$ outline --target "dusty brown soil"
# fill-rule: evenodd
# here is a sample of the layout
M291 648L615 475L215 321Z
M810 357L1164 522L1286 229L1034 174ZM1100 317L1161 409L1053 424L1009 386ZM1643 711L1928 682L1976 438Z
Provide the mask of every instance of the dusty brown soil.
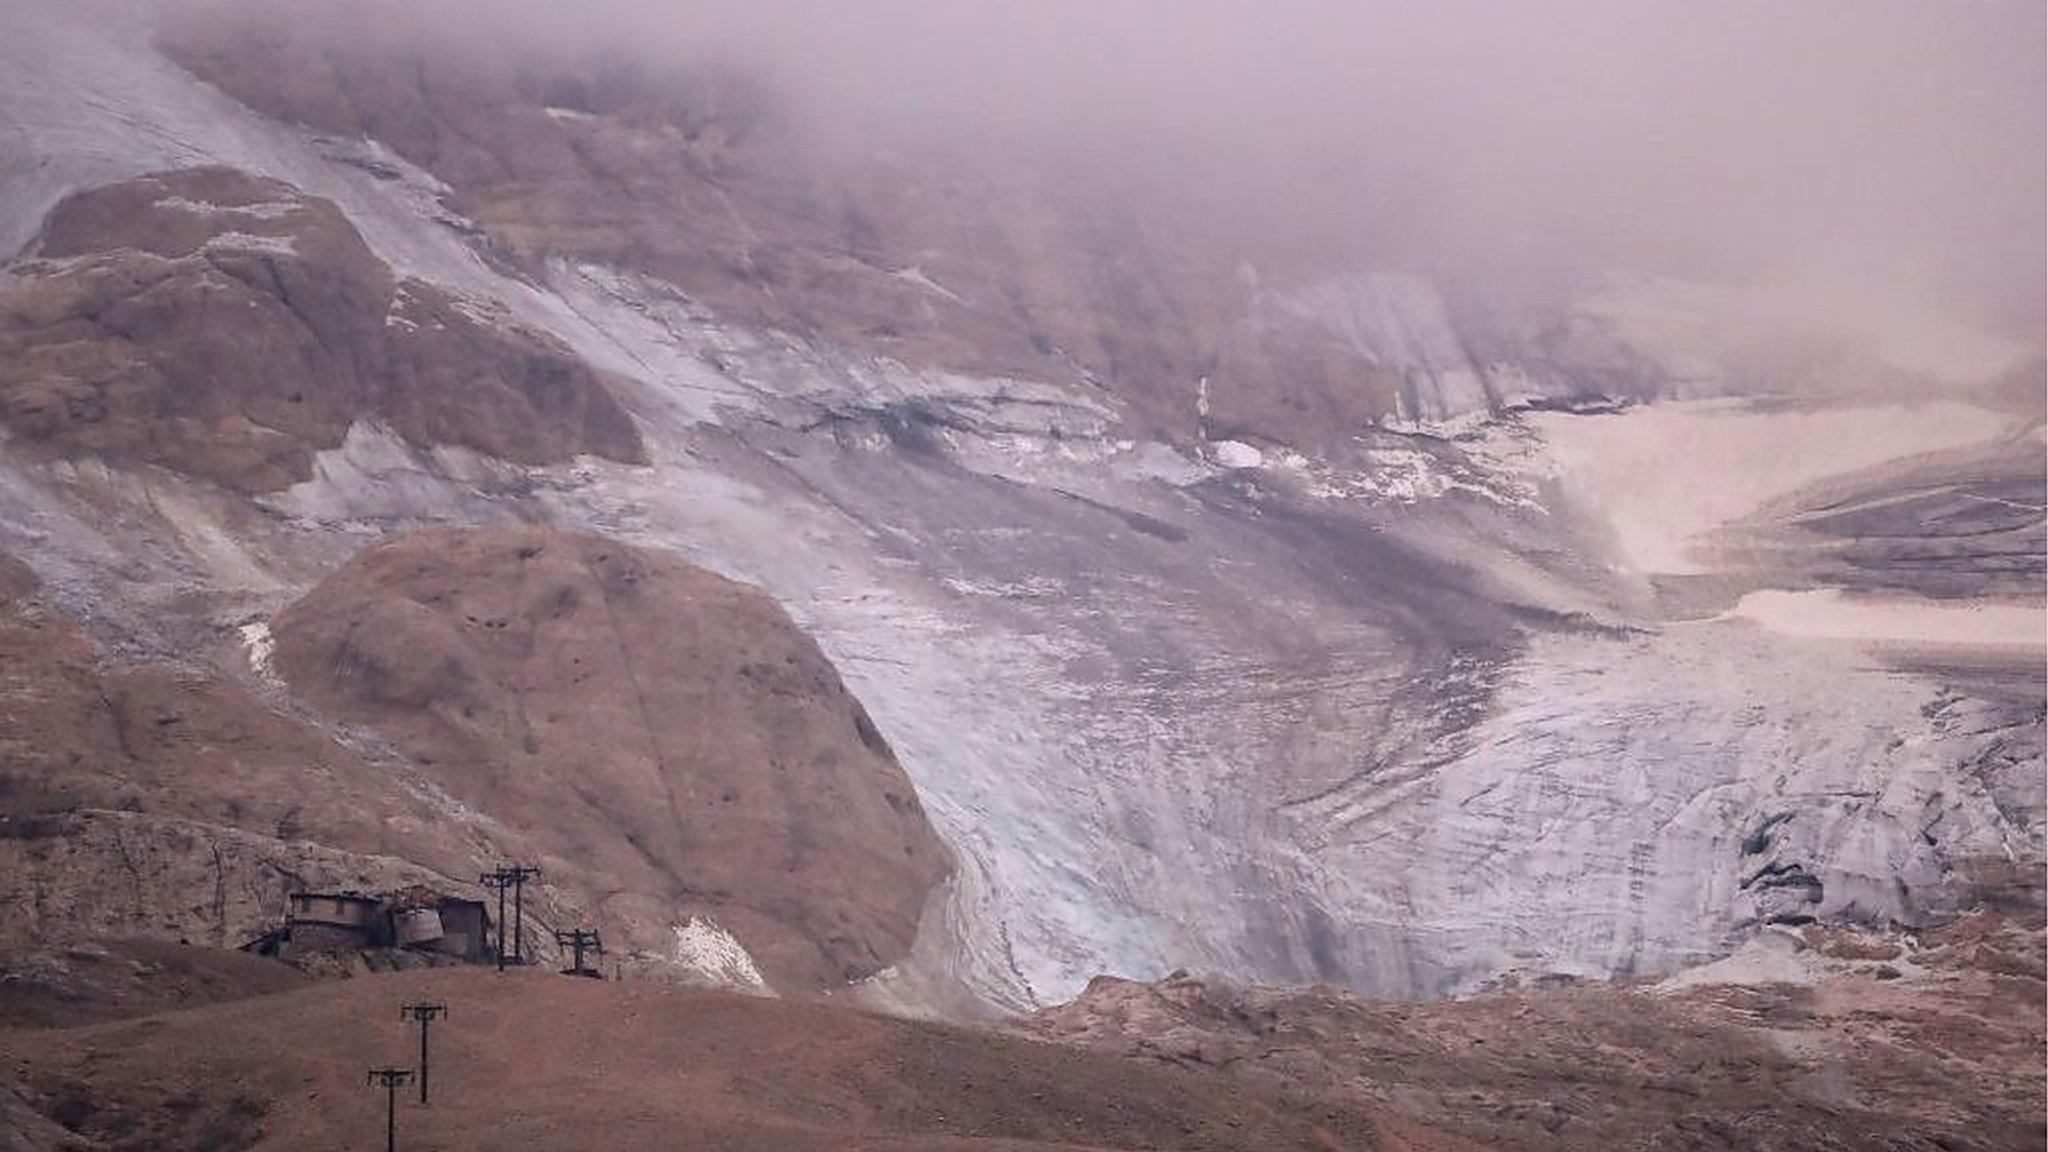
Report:
M459 802L516 826L543 861L573 864L585 887L605 894L598 913L648 926L636 944L661 949L658 934L687 914L708 913L742 940L773 985L826 985L867 976L908 952L927 893L951 866L901 767L821 652L767 596L668 556L592 536L537 530L415 533L368 549L276 619L277 665L293 687L326 711L381 732Z
M600 1145L618 1150L1027 1149L1398 1149L1451 1152L1477 1147L1363 1105L1319 1100L1284 1086L1252 1083L1213 1069L1177 1067L969 1029L894 1020L841 1009L642 984L588 981L530 973L501 977L472 969L364 978L145 1019L59 1031L0 1033L0 1069L22 1079L34 1106L112 1149L257 1148L314 1152L375 1146L382 1138L384 1093L364 1084L367 1066L414 1063L416 1042L397 1016L400 1002L426 996L449 1004L449 1018L435 1027L431 1107L401 1102L401 1146L429 1151Z
M1812 985L1564 986L1513 989L1452 1003L1369 1002L1329 989L1232 989L1184 978L1151 985L1102 979L1080 1001L992 1030L898 1021L817 1003L783 1002L657 985L446 969L317 985L179 1012L59 1029L0 1031L0 1067L18 1081L13 1109L0 1096L0 1131L13 1124L21 1148L57 1147L52 1120L111 1149L331 1149L376 1143L383 1095L362 1082L364 1067L413 1061L413 1040L394 1012L400 1001L429 996L452 1008L435 1033L435 1103L402 1106L401 1145L430 1151L603 1142L614 1148L829 1149L1403 1149L1447 1152L1609 1149L1996 1150L2043 1147L2041 918L1980 914L1900 945L1903 971L1869 959L1883 942L1827 933L1825 977Z
M145 938L107 938L70 944L0 949L0 1028L59 1028L266 995L310 984L313 978L285 964L245 953Z
M452 444L523 463L558 461L583 452L638 462L644 454L633 423L596 375L551 338L512 325L479 320L459 302L423 283L395 278L335 206L278 182L223 168L196 168L146 176L75 194L52 210L28 255L8 266L15 279L0 290L0 420L25 443L48 452L96 454L163 465L249 492L275 489L310 476L312 453L339 445L352 421L374 417L417 445Z

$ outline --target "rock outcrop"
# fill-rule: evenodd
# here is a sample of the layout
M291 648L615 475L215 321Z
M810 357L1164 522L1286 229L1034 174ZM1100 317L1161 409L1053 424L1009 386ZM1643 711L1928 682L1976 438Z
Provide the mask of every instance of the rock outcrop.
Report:
M0 779L7 812L13 817L84 808L158 814L258 831L285 839L312 837L370 853L394 847L381 830L394 813L378 792L377 773L364 758L328 733L261 700L239 684L185 667L103 662L75 621L44 606L18 599L0 606Z
M160 173L77 193L53 209L28 255L13 262L0 289L0 421L29 448L68 455L89 454L173 468L246 492L270 491L309 477L314 452L337 447L355 420L379 421L417 446L456 445L513 461L539 463L588 453L630 462L644 458L634 423L595 374L547 336L480 315L477 308L427 284L394 276L332 203L241 171L211 166Z
M664 556L588 536L530 530L409 535L369 551L276 619L275 667L305 699L396 744L398 756L357 735L344 739L298 701L266 699L244 683L193 667L103 660L76 622L36 600L26 566L0 561L0 568L0 857L0 942L146 936L235 948L279 923L288 892L309 887L379 890L416 884L468 895L477 870L508 856L545 862L531 925L601 925L619 960L642 970L798 991L863 979L908 953L929 893L951 861L886 743L816 648L761 594ZM706 948L732 952L718 971L707 970Z
M0 944L135 936L235 949L280 923L289 892L308 887L374 887L416 882L467 892L475 842L466 834L420 835L440 823L440 813L386 764L234 680L197 668L106 659L72 618L21 594L0 602ZM0 557L0 581L11 563Z
M1978 915L1922 937L1812 929L1775 935L1727 963L1660 985L1577 984L1567 981L1495 989L1464 1000L1426 1004L1374 1002L1329 987L1261 990L1184 977L1151 983L1098 979L1076 1001L1019 1020L1020 1032L1173 1067L1223 1070L1236 1079L1394 1110L1481 1146L1545 1152L1609 1149L2020 1149L2041 1147L2039 1049L2043 1041L2040 913Z
M329 713L377 730L457 802L515 827L546 869L564 869L561 882L595 895L593 911L639 948L659 948L703 914L737 935L772 986L828 985L867 977L909 952L929 890L949 871L948 855L927 824L915 790L870 720L815 645L765 595L667 556L594 536L539 530L415 533L372 547L276 618L276 666L292 687Z

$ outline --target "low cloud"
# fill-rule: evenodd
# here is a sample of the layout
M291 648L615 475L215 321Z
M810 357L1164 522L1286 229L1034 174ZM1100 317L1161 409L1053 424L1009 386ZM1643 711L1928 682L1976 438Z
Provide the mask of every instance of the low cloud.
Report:
M1867 312L1888 324L1917 309L2035 344L2042 328L2048 160L2043 47L2048 21L2038 0L1800 0L1568 0L1539 4L1489 0L952 0L515 0L448 0L425 19L474 44L487 27L490 51L566 45L700 67L711 62L759 76L817 140L838 149L925 147L1031 156L1073 179L1101 178L1179 196L1268 256L1401 267L1531 291L1616 269L1734 286L1765 285L1829 312Z

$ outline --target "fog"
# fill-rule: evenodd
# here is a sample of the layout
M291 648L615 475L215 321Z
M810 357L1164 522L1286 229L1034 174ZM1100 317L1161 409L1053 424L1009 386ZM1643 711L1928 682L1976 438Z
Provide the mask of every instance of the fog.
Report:
M2044 122L2044 6L2037 0L1736 0L1712 3L1653 0L1269 0L1260 4L1214 0L558 0L451 0L435 9L452 27L697 66L713 63L761 77L819 148L948 147L1038 157L1081 180L1134 178L1208 205L1216 229L1243 229L1247 247L1536 287L1614 270L1761 289L1766 299L1881 326L1962 322L2035 345L2042 331L2048 122Z

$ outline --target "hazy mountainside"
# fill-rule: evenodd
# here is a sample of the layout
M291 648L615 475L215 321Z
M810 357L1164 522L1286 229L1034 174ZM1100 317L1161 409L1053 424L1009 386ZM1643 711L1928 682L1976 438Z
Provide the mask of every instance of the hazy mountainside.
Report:
M1689 359L1630 344L1594 311L1521 315L1455 305L1427 278L1352 268L1296 237L1275 236L1286 207L1210 203L1197 188L1100 159L879 143L865 150L841 148L806 131L769 90L730 69L668 75L622 58L497 54L481 41L457 43L393 9L380 32L340 34L334 13L284 7L224 30L217 14L172 27L159 43L191 72L262 113L338 137L373 139L450 187L447 204L482 229L495 253L531 275L553 256L648 274L731 321L861 348L916 368L1057 382L1108 395L1125 406L1129 433L1187 441L1201 428L1321 449L1378 420L1442 421L1542 398L1659 396L1706 385Z
M1514 971L1589 976L1665 971L1723 956L1770 922L1934 923L1976 902L2037 900L2042 719L2038 388L1983 388L1936 400L1839 394L1795 400L1605 296L1536 322L1488 310L1421 276L1368 266L1265 269L1133 225L1145 205L1071 181L925 194L889 161L844 184L740 108L661 78L419 59L375 36L320 54L282 30L177 29L167 58L142 35L32 3L0 12L0 231L26 250L4 272L0 547L33 571L20 699L59 693L83 716L118 712L122 676L172 677L283 752L251 763L331 765L288 834L274 808L223 810L241 784L150 793L135 781L211 770L225 736L169 752L91 743L34 768L25 817L61 816L59 837L9 842L79 877L75 921L135 931L119 876L145 823L168 899L206 910L231 859L276 899L280 844L324 877L417 870L459 882L502 854L546 853L542 923L600 914L650 963L702 969L684 928L707 912L781 987L862 985L876 1003L953 1013L1060 1001L1103 972L1146 978L1183 967L1259 983L1337 982L1377 994L1441 995Z

